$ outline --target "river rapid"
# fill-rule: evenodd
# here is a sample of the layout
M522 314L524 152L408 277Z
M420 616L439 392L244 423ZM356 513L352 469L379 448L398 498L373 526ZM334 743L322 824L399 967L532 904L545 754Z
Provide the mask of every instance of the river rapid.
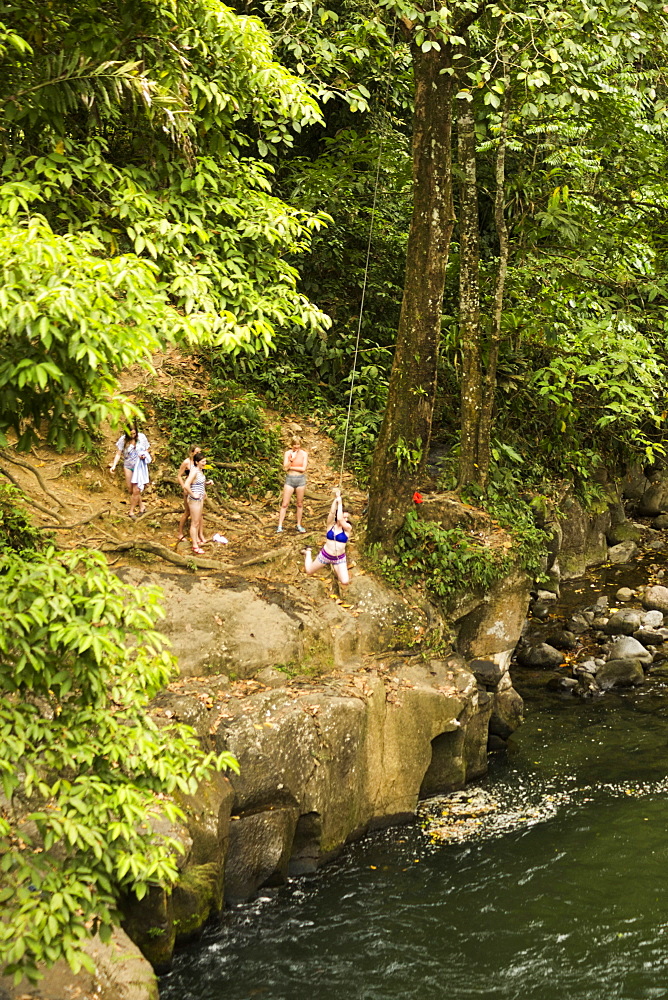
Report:
M366 837L312 877L296 879L224 914L223 922L176 956L173 970L160 981L160 1000L309 1000L443 1000L645 1000L668 997L668 686L662 674L650 675L643 687L584 701L545 690L546 674L515 669L514 684L526 700L526 722L513 737L507 754L492 755L489 775L480 784L483 802L495 804L454 843L442 841L423 820ZM568 585L555 612L567 614L624 585L635 586L647 575L637 568L608 570Z

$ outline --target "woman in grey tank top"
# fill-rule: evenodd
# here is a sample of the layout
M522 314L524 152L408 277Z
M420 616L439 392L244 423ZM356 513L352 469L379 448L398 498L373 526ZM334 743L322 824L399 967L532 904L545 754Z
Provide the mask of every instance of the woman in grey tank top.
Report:
M284 453L283 468L287 473L279 515L277 533L282 533L284 519L293 493L296 493L296 530L303 533L306 529L302 525L303 503L306 484L306 470L308 463L308 454L301 446L301 438L293 436L290 443L291 447Z

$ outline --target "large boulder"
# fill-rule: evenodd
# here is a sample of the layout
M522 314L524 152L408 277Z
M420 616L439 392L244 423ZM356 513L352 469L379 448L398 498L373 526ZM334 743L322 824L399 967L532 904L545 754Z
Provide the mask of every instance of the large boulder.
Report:
M122 574L125 581L132 583L158 583L164 591L165 618L161 627L169 638L182 676L187 677L225 673L239 677L252 677L263 668L296 662L304 655L304 621L297 615L281 607L278 600L265 599L258 588L241 581L236 589L223 585L217 577L193 578L189 576L173 574L145 574L133 569L125 569Z
M656 585L647 588L644 593L642 599L643 606L649 610L657 610L663 613L668 613L668 588L660 585Z
M638 660L642 663L651 663L653 658L652 653L647 650L638 640L631 636L621 636L612 644L608 653L607 660L609 662L613 660Z
M627 587L622 587L617 590L615 595L615 599L623 603L627 603L633 599L635 595L635 591Z
M621 687L638 686L644 682L644 673L642 665L639 659L620 658L608 660L604 666L598 668L596 675L596 682L602 690L607 690L613 687Z
M409 601L373 577L362 574L354 575L346 594L345 608L328 597L331 586L322 579L301 579L299 587L275 587L242 579L222 581L219 577L194 578L190 576L162 573L145 574L138 569L122 569L123 580L132 584L152 583L162 586L166 616L161 627L170 639L182 677L223 676L233 680L254 678L268 670L307 664L308 673L361 667L364 654L409 648L421 639L437 612L426 602Z
M652 522L652 528L659 530L663 530L668 529L668 514L661 514L655 518Z
M666 640L662 630L651 629L643 627L634 632L633 635L643 646L651 646L662 645Z
M622 480L620 486L623 498L639 501L642 497L649 484L641 467L633 467Z
M123 928L149 961L159 975L169 969L176 940L176 928L174 920L174 901L172 892L162 885L152 884L140 902L130 890L125 895L120 904ZM180 875L186 868L192 847L192 839L185 824L172 821L162 814L151 820L151 827L156 834L166 840L178 842L183 846L181 852L173 848L173 855Z
M194 794L177 793L175 797L185 816L185 824L171 825L165 820L153 824L159 831L181 842L185 851L176 855L179 867L179 878L171 893L154 885L140 902L130 893L123 903L124 928L156 970L162 972L169 968L175 944L187 941L198 934L211 915L222 909L225 860L227 851L229 824L234 792L227 778L219 773L200 783ZM173 706L183 706L183 696L174 694Z
M354 617L348 616L348 621L355 629L358 637L356 650L360 654L396 649L406 649L413 645L424 631L425 622L433 613L433 609L416 607L415 602L407 602L386 586L368 575L354 575L346 591L346 602L355 612Z
M614 613L603 627L603 631L610 635L631 635L641 627L641 613L637 611L628 609Z
M576 649L578 645L578 641L574 632L566 629L552 632L546 637L546 644L560 650L571 650Z
M145 956L159 975L169 970L176 941L176 929L175 925L172 894L160 886L155 885L150 887L138 906L135 896L129 892L122 904L123 914L123 929Z
M455 661L433 660L424 665L398 660L387 678L373 672L330 680L326 689L295 687L253 693L242 699L228 698L216 729L216 748L232 750L240 762L240 774L230 778L235 794L226 877L226 895L240 899L268 882L280 881L288 872L312 869L338 852L348 839L372 827L408 819L414 814L419 795L455 789L485 770L488 721L493 708L492 697L478 689L474 675ZM504 691L503 706L513 697Z
M494 706L489 725L489 733L505 740L520 726L523 720L524 701L513 687L497 692L494 697Z
M562 515L560 519L562 537L559 558L562 580L582 576L587 568L605 562L607 557L607 546L606 533L610 528L611 516L607 507L599 513L590 514L576 498L569 496L559 505Z
M663 613L658 610L650 610L641 615L641 624L643 628L650 629L657 629L662 627L663 623Z
M553 668L558 666L564 661L563 654L552 646L546 643L540 643L535 645L521 648L517 654L518 661L524 666L542 668Z
M524 571L516 571L492 585L482 601L471 611L456 622L458 632L456 650L468 660L480 658L495 660L503 669L508 666L513 651L521 635L530 599L531 580Z
M629 562L637 554L639 550L635 541L630 540L621 542L613 546L608 549L608 561L614 564L624 564Z
M474 675L478 683L489 689L493 689L497 688L505 673L501 666L492 660L482 659L474 659L468 663L468 668Z
M638 513L643 516L656 516L668 510L668 480L664 479L662 473L655 473L639 500Z
M280 885L286 880L300 811L296 805L291 807L285 806L233 817L230 835L230 851L225 880L225 894L230 903L250 898L260 886Z
M221 774L215 774L205 782L201 782L194 795L178 794L177 799L185 814L191 845L186 864L172 893L173 918L176 932L176 944L183 943L199 933L208 919L222 909L225 866L229 838L230 816L235 793L228 779Z
M645 533L645 529L627 520L620 523L611 525L606 534L608 544L613 547L624 542L640 542Z
M574 677L569 677L561 675L555 675L550 677L546 685L546 690L553 691L560 693L567 693L572 694L578 686L578 680Z

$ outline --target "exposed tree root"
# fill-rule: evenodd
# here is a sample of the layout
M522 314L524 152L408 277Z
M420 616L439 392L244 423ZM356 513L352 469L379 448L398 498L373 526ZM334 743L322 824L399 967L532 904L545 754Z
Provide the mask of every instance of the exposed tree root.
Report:
M110 507L106 507L85 518L71 524L60 524L52 526L40 526L42 530L69 530L89 523L99 517L110 512L111 508Z
M284 547L279 549L270 550L260 555L244 561L238 564L238 567L245 567L263 563L275 560L284 555L291 553L292 550L288 547Z
M208 492L207 497L207 501L214 512L222 516L224 510L236 517L242 517L246 514L250 514L258 523L263 523L262 518L251 508L239 508L231 501L218 495L214 498Z
M86 458L91 457L87 454L85 452L83 456L62 462L59 470L54 476L50 477L48 481L54 481L62 476L64 470L70 466L82 463ZM33 452L40 461L43 461L34 449Z
M155 509L149 508L142 514L136 516L135 523L139 523L149 516L160 517L167 515L178 514L183 513L183 508L180 507L167 510Z
M26 469L32 473L37 479L41 489L48 496L62 508L67 506L58 496L49 490L40 472L28 463L10 456L7 452L0 450L0 455L13 464Z
M247 508L239 509L231 500L221 497L218 493L214 496L211 492L207 492L207 497L206 501L213 512L223 517L224 510L236 518L241 517L246 513L250 513L252 517L260 523L262 523L262 518L251 509ZM180 489L180 485L176 479L168 477L163 477L154 481L154 486L165 483ZM218 463L224 467L233 468L238 466L238 463Z
M63 520L58 513L52 511L26 495L20 483L5 468L0 466L0 474L4 475L8 480L20 490L23 495L22 501L29 505L33 506L41 512L55 519L61 525ZM49 527L56 527L54 526L46 526Z
M101 552L119 552L128 551L134 548L151 553L173 564L183 568L191 568L193 564L198 568L214 570L235 569L232 564L201 558L192 554L186 558L161 544L146 539L126 540L103 546Z

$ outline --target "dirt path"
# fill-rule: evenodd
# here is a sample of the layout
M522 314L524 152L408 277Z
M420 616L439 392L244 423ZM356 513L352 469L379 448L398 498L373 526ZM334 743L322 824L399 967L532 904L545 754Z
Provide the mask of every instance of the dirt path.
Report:
M152 565L190 573L199 561L198 572L230 571L295 583L302 574L300 550L307 544L318 546L324 534L323 526L339 475L331 439L321 430L319 422L297 411L288 414L267 411L268 419L280 424L285 441L293 433L299 433L310 456L303 522L308 534L296 533L294 499L286 517L284 533L276 535L280 494L262 499L221 498L223 506L212 501L205 506L205 530L208 539L217 531L229 540L227 546L209 542L200 561L193 558L189 541L177 542L178 524L182 509L179 495L160 496L152 484L145 491L146 514L133 521L128 518L129 500L120 466L112 476L109 469L118 435L107 428L101 448L94 454L70 453L58 455L43 444L24 455L9 448L0 451L0 467L24 492L35 523L50 531L59 547L124 548L108 552L112 565ZM191 359L171 350L155 359L156 376L149 376L139 368L125 372L120 388L132 398L147 386L163 395L199 386L206 401L206 373ZM144 428L152 447L151 480L174 479L174 472L184 456L171 456L164 435L151 416ZM358 520L367 499L348 473L343 481L345 499ZM181 568L163 559L162 549L183 561ZM350 550L355 563L355 541ZM137 543L142 548L129 548L130 543Z

